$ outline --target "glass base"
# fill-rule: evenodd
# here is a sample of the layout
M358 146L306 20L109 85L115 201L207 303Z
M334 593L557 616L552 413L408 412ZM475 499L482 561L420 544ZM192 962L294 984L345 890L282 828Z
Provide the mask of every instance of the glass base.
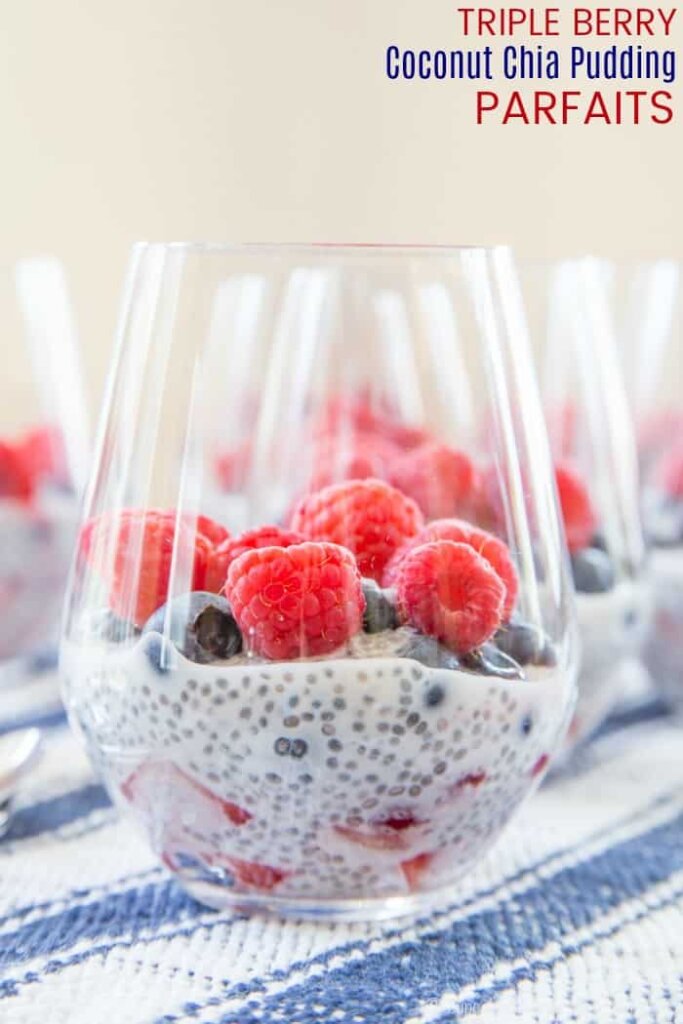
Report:
M422 916L448 904L454 892L453 886L433 891L399 896L334 900L278 897L274 895L259 893L249 894L239 893L223 885L185 876L179 873L174 876L190 896L212 909L249 915L258 914L290 919L356 922L376 922L417 915Z

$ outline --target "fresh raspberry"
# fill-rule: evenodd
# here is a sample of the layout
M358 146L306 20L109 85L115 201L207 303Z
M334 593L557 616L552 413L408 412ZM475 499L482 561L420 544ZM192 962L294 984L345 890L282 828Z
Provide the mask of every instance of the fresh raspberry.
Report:
M211 592L220 593L225 585L229 564L245 551L275 546L283 548L302 543L305 539L301 534L275 526L264 526L243 533L233 538L229 538L215 548L210 554L207 568L206 589Z
M335 483L355 479L383 478L396 454L396 447L374 433L360 432L350 436L326 435L317 442L314 453L312 474L307 487L307 492L312 492Z
M491 637L501 624L506 592L505 585L490 564L469 545L446 540L439 540L417 547L402 560L396 583L399 610L402 616L423 633L437 638L457 653L464 654L478 647Z
M230 535L229 531L221 524L204 515L198 515L196 518L197 532L201 534L213 545L219 545L228 539ZM189 514L186 518L188 526L192 526L195 517Z
M195 808L195 820L210 818L215 829L218 820L238 826L245 824L252 818L252 813L239 806L223 799L170 762L160 761L147 761L142 764L125 779L121 786L122 795L143 814L152 818L157 816L160 803L174 809L186 804ZM171 822L171 831L177 831Z
M226 491L230 491L238 488L243 484L252 456L252 447L250 442L246 441L236 448L219 453L214 459L214 472L220 487Z
M665 451L656 464L653 477L655 483L659 489L669 496L675 498L683 498L683 444L674 444Z
M354 553L362 576L372 578L380 582L385 565L400 546L423 526L423 517L415 503L393 487L379 480L370 479L333 485L302 499L294 511L290 526L312 540L323 540L342 545Z
M211 863L226 867L234 876L236 881L242 886L265 891L270 891L285 879L291 876L292 872L265 864L247 861L222 855L210 858Z
M511 616L518 594L519 582L516 568L511 558L507 545L497 537L462 520L454 519L441 519L429 523L411 540L396 553L386 567L383 579L383 587L391 587L395 585L401 562L412 550L423 544L440 540L448 540L469 545L489 563L505 585L506 593L503 615L504 622Z
M569 552L574 553L588 546L597 529L597 521L587 489L575 471L566 464L556 464L555 475Z
M132 621L141 628L150 616L167 601L177 522L173 513L150 509L146 510L124 510L117 516L102 516L93 523L86 525L81 535L81 549L97 570L109 578L109 607L122 618ZM194 551L192 578L186 590L203 590L211 545L203 534L196 533L184 523L180 524L179 552ZM113 564L108 561L112 543L114 547Z
M363 827L353 827L346 825L335 825L334 829L336 833L351 842L368 849L383 850L398 850L409 849L414 835L413 829L427 823L418 819L409 810L399 810L385 817L374 821Z
M412 858L401 862L400 867L402 872L411 891L417 890L420 886L424 876L428 870L435 856L433 853L426 852L419 854Z
M467 455L446 445L433 442L429 442L399 457L391 467L390 480L396 487L415 500L427 519L449 516L465 510L472 499L475 482L475 472L473 464Z
M29 431L22 439L20 443L21 453L29 472L34 479L50 478L65 481L67 476L66 456L63 437L60 431L53 427L42 426Z
M0 498L11 498L26 502L32 498L34 490L34 481L30 469L23 456L20 447L9 443L0 441Z
M264 657L283 660L329 653L338 648L361 628L364 605L360 576L351 553L335 544L306 542L286 548L274 546L247 551L231 562L224 590L249 649Z

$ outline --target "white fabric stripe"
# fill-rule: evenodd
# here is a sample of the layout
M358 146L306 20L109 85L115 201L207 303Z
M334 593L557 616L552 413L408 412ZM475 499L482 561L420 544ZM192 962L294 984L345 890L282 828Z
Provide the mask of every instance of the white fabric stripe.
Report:
M541 969L534 980L525 979L479 1010L458 1018L461 1024L496 1024L517 1019L523 1022L545 1024L558 1015L558 1008L565 1007L574 1024L623 1024L631 1017L643 1024L648 1021L662 1022L678 1020L683 1006L683 974L681 970L681 937L683 933L683 910L678 902L657 910L658 905L681 893L683 878L683 872L623 909L616 922L603 919L593 935L590 946L560 959L551 969ZM610 974L622 983L606 985ZM425 1024L429 1019L426 1013L416 1019ZM615 934L605 935L611 928L618 928ZM640 918L646 908L649 912L646 917Z

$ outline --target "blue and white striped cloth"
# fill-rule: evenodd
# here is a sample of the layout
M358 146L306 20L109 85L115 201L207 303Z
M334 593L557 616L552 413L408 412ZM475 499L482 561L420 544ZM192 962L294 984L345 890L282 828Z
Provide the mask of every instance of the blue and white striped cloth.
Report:
M4 1024L182 1024L415 1024L448 1022L570 1024L633 1024L683 1021L683 732L664 716L629 723L628 728L606 730L583 758L580 768L554 781L528 802L494 851L436 914L382 925L288 923L208 911L183 894L128 824L119 819L54 705L42 706L38 716L48 733L46 756L19 798L10 829L0 841L0 1021ZM36 717L27 705L12 714L26 722Z

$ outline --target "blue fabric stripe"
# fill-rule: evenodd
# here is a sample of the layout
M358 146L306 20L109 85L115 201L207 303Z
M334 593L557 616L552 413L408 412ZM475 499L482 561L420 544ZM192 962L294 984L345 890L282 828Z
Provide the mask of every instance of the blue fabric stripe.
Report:
M683 867L683 814L643 835L619 844L580 865L564 868L550 878L540 879L535 889L501 902L498 906L457 921L445 928L349 962L259 1002L246 1004L240 1011L239 1024L271 1024L293 1021L308 1024L333 1018L337 1024L352 1024L372 1007L383 1006L382 1024L404 1024L426 1002L436 1003L447 991L456 992L480 978L500 961L511 960L542 950L550 941L559 941L663 881ZM216 1024L235 1024L234 1013L220 1018Z
M9 827L0 840L0 849L4 843L36 837L45 832L57 829L72 823L96 810L111 807L111 801L103 785L92 783L75 790L68 791L60 796L44 800L18 809L12 816Z
M495 1001L507 991L516 988L519 983L526 980L535 982L540 974L548 972L568 957L577 955L594 945L614 937L624 928L649 918L652 914L676 905L683 894L683 887L679 887L659 901L649 904L625 921L620 921L605 929L599 929L592 935L578 942L568 942L561 944L557 953L548 959L533 959L511 971L507 978L494 981L487 987L478 989L474 995L456 1007L446 1011L434 1020L432 1024L453 1024L462 1016L474 1013L481 1009L487 1004ZM624 1023L639 1024L632 1015ZM681 1006L671 1004L671 1012L678 1010ZM667 993L670 1000L672 993Z
M202 908L169 878L158 884L151 883L107 896L94 902L69 908L59 913L26 923L14 931L3 936L0 951L0 967L23 961L37 956L60 952L84 940L93 942L103 937L114 939L132 933L133 944L137 933L160 924L177 922L189 916L196 916ZM0 983L0 994L5 990Z

